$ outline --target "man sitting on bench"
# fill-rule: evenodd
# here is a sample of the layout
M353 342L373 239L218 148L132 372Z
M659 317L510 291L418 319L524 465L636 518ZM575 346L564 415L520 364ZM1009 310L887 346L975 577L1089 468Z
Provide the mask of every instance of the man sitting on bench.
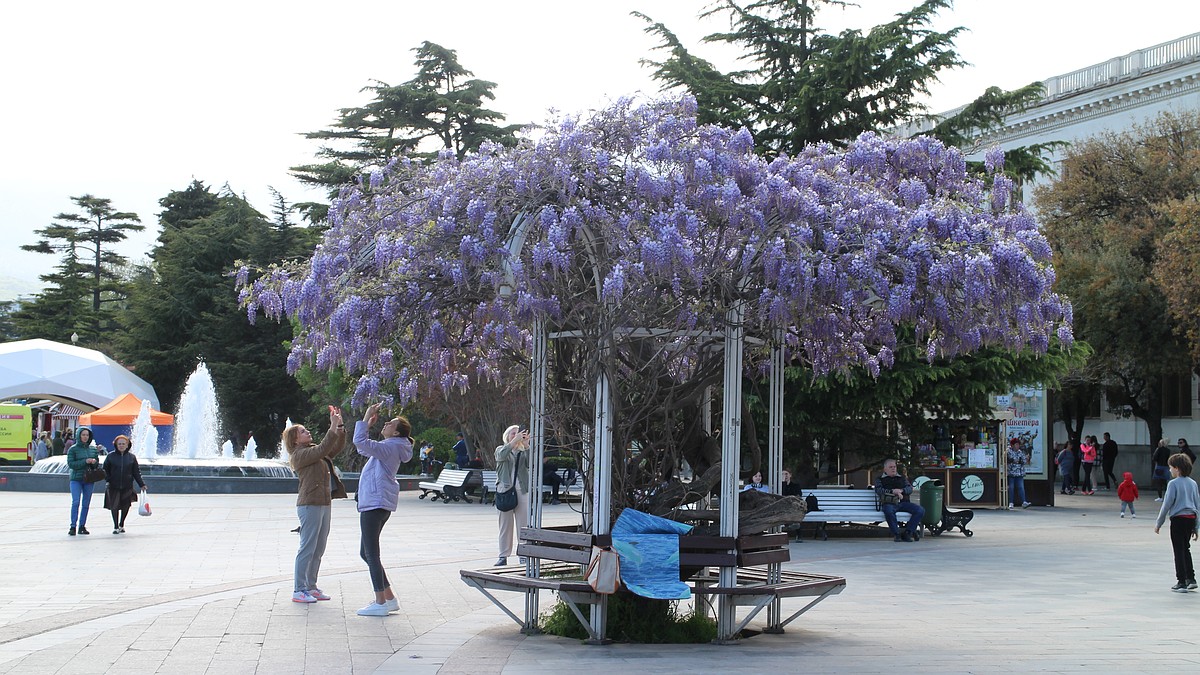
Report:
M920 537L917 533L924 511L920 505L911 502L910 496L914 488L905 476L898 474L896 460L889 458L883 463L883 473L875 482L875 489L880 501L880 509L896 542L910 542ZM905 531L901 534L896 516L897 512L908 512L910 516Z

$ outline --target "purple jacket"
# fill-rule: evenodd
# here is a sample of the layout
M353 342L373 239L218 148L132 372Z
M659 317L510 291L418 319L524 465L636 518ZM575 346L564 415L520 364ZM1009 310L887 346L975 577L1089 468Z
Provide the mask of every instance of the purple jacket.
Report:
M357 497L359 512L377 509L397 510L399 486L396 476L399 465L411 459L413 452L411 441L407 438L393 437L379 442L368 438L369 429L367 424L361 420L356 422L353 439L357 452L361 455L369 458L360 475Z

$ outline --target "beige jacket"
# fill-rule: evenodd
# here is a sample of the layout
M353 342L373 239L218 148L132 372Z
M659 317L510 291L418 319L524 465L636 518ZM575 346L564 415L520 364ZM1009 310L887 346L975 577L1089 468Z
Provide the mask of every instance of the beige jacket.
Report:
M290 455L289 462L299 479L297 506L330 506L332 498L346 498L347 493L343 485L334 472L331 459L339 454L346 446L346 433L344 428L331 429L319 445L312 445L294 450Z

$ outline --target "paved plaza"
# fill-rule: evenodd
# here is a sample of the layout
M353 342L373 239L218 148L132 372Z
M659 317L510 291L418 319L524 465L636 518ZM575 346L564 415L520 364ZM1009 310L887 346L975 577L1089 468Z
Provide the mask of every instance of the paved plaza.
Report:
M313 605L290 603L292 567L296 547L294 497L286 495L165 495L155 498L152 518L130 517L126 535L112 535L109 514L94 497L87 536L67 537L69 494L0 492L0 550L4 564L0 595L0 673L411 673L714 672L720 671L834 673L1027 673L1031 672L1154 673L1200 672L1200 593L1174 594L1169 538L1153 534L1154 494L1139 501L1139 519L1119 519L1115 493L1068 497L1055 508L978 512L972 538L950 533L913 543L895 543L888 537L835 538L792 544L792 568L846 576L848 587L792 623L785 635L758 635L731 646L587 645L551 636L526 636L481 594L459 581L458 569L489 566L496 558L496 514L491 506L431 503L407 492L384 532L383 558L402 609L388 618L359 617L354 612L372 598L366 567L359 559L357 514L352 500L335 501L332 531L320 585L334 600ZM546 507L546 524L577 523L578 514L567 504ZM521 597L509 593L509 607L520 613Z

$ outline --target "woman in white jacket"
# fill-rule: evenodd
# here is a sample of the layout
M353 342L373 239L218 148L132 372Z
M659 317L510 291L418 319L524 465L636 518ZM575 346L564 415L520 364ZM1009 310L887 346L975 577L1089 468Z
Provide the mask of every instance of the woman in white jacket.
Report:
M369 429L377 420L380 404L376 403L368 407L362 420L355 424L353 442L359 454L369 458L360 475L357 497L361 534L360 555L367 564L375 594L375 600L356 612L361 616L386 616L400 607L390 587L380 556L380 535L385 524L397 507L399 488L396 476L399 465L411 459L413 452L410 423L403 417L395 417L384 424L381 433L382 441L368 439Z
M497 492L503 492L516 486L517 506L509 511L499 511L499 557L495 565L502 566L507 565L507 558L512 549L515 535L528 524L529 496L529 432L513 424L503 434L504 444L495 448L495 454L497 477Z

